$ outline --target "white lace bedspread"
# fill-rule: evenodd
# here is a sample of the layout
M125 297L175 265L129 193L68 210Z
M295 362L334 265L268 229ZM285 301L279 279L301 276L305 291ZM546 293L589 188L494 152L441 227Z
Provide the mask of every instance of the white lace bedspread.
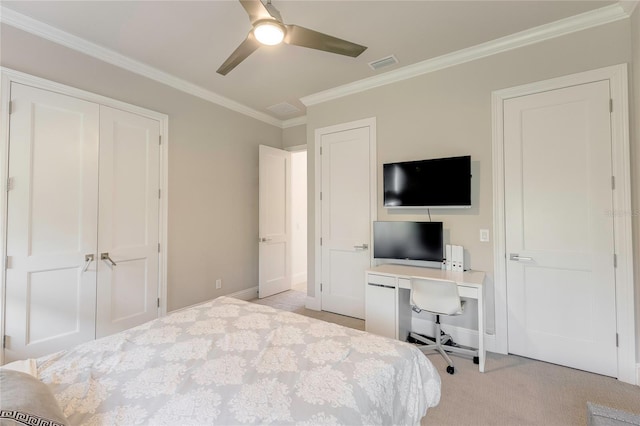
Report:
M227 297L221 297L210 302L177 312L135 328L37 360L40 380L50 385L64 412L72 424L107 425L162 424L183 425L295 424L300 425L418 424L428 408L438 404L440 397L440 377L430 362L420 351L408 344L272 308Z

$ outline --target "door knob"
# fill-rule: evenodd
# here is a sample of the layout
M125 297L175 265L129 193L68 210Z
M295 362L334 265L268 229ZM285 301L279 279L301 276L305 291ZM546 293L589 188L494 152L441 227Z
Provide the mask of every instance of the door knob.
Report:
M259 241L260 242L267 242L273 240L270 238L262 237L264 238L260 238Z
M116 266L116 264L110 257L108 252L104 252L106 253L101 253L101 255L100 259L102 260L106 260L111 263L112 266Z
M525 257L515 253L511 253L509 259L509 260L516 261L533 261L533 258L531 257Z
M94 255L92 254L86 254L85 257L85 263L82 270L83 273L86 272L89 266L94 259Z
M354 249L359 250L364 250L368 249L368 244L364 243L361 245L354 245Z

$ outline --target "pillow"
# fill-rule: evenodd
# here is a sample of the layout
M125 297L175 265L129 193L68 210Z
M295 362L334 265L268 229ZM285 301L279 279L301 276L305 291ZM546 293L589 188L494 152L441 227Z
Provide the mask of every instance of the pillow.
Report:
M31 375L22 372L0 368L0 426L26 425L59 426L68 426L69 422L63 414L53 394L47 385Z
M587 402L588 414L588 426L629 426L640 425L640 414L634 414L619 410Z

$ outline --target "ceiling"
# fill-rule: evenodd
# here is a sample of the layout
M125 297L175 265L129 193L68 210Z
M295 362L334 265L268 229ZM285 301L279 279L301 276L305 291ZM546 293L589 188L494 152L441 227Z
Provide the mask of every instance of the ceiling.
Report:
M237 0L185 1L2 1L2 6L159 70L176 78L279 120L288 120L306 115L305 107L300 98L420 62L615 3L610 1L401 1L397 0L377 1L357 0L353 1L273 0L273 5L280 11L285 23L293 23L367 46L367 50L357 59L289 45L262 46L226 76L217 75L216 70L247 35L251 27L245 11ZM400 63L374 71L367 63L394 54ZM294 105L300 110L285 114L276 114L267 108L284 102Z

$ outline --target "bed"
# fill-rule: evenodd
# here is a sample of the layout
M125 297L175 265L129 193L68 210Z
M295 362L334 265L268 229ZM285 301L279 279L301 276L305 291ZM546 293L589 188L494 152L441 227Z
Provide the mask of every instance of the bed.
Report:
M217 424L294 424L298 425L341 424L418 424L429 408L439 404L441 379L428 359L412 345L273 308L228 297L220 297L212 301L176 312L129 330L36 360L39 379L49 385L64 414L71 424L101 425L168 424L174 425Z

